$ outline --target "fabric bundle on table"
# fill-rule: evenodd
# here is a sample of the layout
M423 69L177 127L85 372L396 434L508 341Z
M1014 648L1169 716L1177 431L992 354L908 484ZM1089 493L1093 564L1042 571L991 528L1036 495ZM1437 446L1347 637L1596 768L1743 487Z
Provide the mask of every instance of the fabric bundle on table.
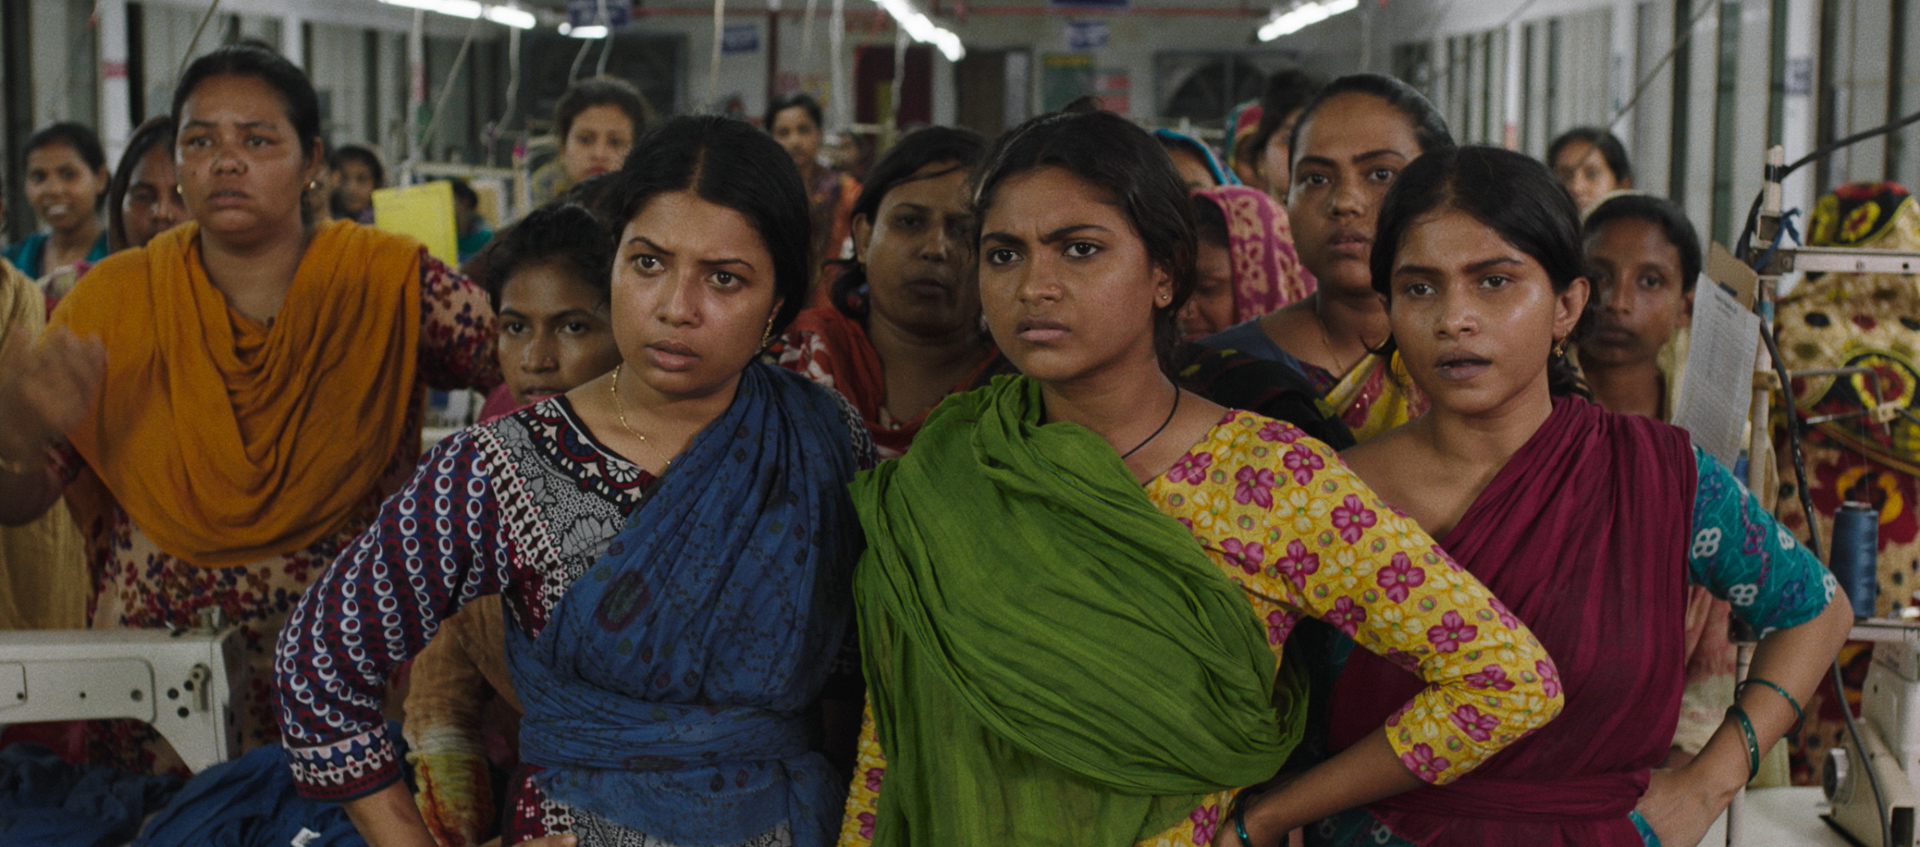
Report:
M125 844L133 838L146 816L181 788L182 779L174 775L139 775L99 766L74 765L60 758L51 749L35 743L18 743L0 750L0 847L103 847Z
M363 847L367 844L354 827L341 805L308 800L296 794L283 748L278 744L260 747L240 758L214 767L196 775L146 827L135 847Z

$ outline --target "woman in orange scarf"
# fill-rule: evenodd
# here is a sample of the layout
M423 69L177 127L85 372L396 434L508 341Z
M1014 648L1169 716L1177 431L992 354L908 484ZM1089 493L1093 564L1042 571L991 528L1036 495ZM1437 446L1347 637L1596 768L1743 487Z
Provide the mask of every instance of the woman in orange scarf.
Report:
M77 479L70 498L89 545L96 590L88 612L94 628L191 626L208 620L239 624L253 674L239 721L245 748L275 739L270 666L274 636L309 581L370 522L392 478L403 479L418 458L420 407L425 387L489 387L497 381L491 312L478 288L426 254L417 241L343 221L310 228L302 223L300 198L321 165L317 97L305 75L283 58L262 49L229 46L191 64L173 98L180 191L195 221L98 264L55 312L46 341L0 368L0 523L34 518ZM118 727L96 752L130 765L153 764L145 728Z

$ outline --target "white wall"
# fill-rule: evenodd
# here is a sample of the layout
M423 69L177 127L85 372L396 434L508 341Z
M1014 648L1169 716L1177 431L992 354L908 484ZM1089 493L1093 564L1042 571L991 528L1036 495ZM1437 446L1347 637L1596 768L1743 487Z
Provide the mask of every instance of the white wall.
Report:
M1374 3L1266 45L1253 41L1262 6L1230 0L1176 0L1197 14L1156 14L1173 3L1137 0L1132 12L1061 14L1040 0L973 2L962 18L948 0L934 14L975 50L1020 50L1033 56L1030 99L1038 103L1044 54L1068 51L1065 28L1070 20L1105 20L1111 43L1094 52L1096 66L1129 74L1132 118L1150 120L1168 81L1156 80L1155 56L1172 51L1261 53L1285 57L1326 76L1364 69L1389 70L1396 45L1431 42L1441 99L1458 89L1475 101L1448 104L1466 138L1495 141L1509 118L1517 122L1525 150L1539 154L1550 136L1576 123L1601 122L1613 114L1672 44L1676 2L1692 9L1714 3L1686 46L1691 94L1681 110L1674 109L1672 69L1662 70L1615 128L1630 143L1643 188L1680 192L1703 225L1713 216L1715 193L1741 211L1756 186L1767 128L1772 0L1732 0L1739 28L1731 97L1736 137L1730 154L1715 146L1715 107L1719 100L1720 0L1536 0L1532 3L1414 0ZM398 155L408 84L403 34L412 23L412 12L370 0L225 0L197 51L217 46L228 15L237 16L240 32L285 45L299 44L302 22L312 27L307 65L317 88L330 93L329 135L338 140L372 140ZM1789 53L1814 66L1813 93L1788 96L1786 138L1793 153L1811 148L1820 93L1835 113L1835 134L1879 123L1888 115L1888 57L1894 45L1920 43L1920 0L1832 0L1834 38L1847 52L1824 63L1816 59L1822 0L1790 0ZM36 123L72 118L97 124L97 75L86 19L91 0L32 0L32 93ZM206 0L140 0L145 38L132 54L140 64L146 113L161 112ZM633 29L684 37L680 107L708 107L708 63L714 34L709 6L699 0L647 4ZM741 99L749 115L758 118L768 97L767 0L731 2L727 20L757 27L760 49L722 58L717 94ZM826 87L829 0L819 0L812 56L804 55L804 0L783 0L787 11L779 27L780 78ZM1831 180L1886 178L1890 159L1895 177L1920 181L1920 142L1908 140L1889 157L1887 142L1869 142L1833 159ZM1447 38L1505 30L1506 48L1490 75L1482 62L1449 76ZM891 45L895 32L870 0L849 0L843 64L861 44ZM467 30L466 20L426 15L438 82ZM1548 21L1559 30L1559 83L1549 111L1539 69ZM935 58L935 120L951 121L957 105L950 62ZM468 97L455 94L442 134L478 133L491 115L473 114ZM1905 63L1903 111L1920 107L1919 56ZM1536 34L1533 79L1513 78L1528 56L1521 36L1530 26ZM1906 3L1908 33L1892 33L1891 4ZM1732 155L1731 180L1715 184L1715 157ZM1687 167L1677 183L1668 181L1674 154L1684 153ZM379 31L372 75L365 56L368 30ZM1686 119L1687 143L1673 148L1675 114ZM479 29L482 41L498 42L505 29L488 23ZM1811 181L1788 195L1811 201Z
M1680 198L1706 236L1731 242L1760 183L1769 128L1773 55L1772 0L1540 0L1512 15L1519 3L1458 3L1445 0L1400 0L1372 15L1369 51L1377 68L1386 69L1394 44L1434 40L1436 64L1444 62L1443 38L1505 26L1513 34L1534 30L1533 74L1511 86L1509 110L1521 123L1522 150L1540 156L1550 138L1573 125L1606 122L1629 100L1644 77L1652 76L1636 105L1612 126L1629 144L1640 188ZM1920 4L1910 0L1836 0L1848 18L1834 36L1848 54L1838 60L1832 87L1838 127L1860 129L1886 119L1891 2L1905 2L1920 16ZM1792 158L1811 149L1818 115L1815 97L1822 85L1816 72L1811 94L1793 90L1782 99L1782 138ZM1789 0L1786 54L1818 69L1819 0ZM1683 15L1705 11L1682 50L1687 68L1687 101L1674 108L1674 66L1659 64L1674 43L1677 2ZM1834 160L1835 171L1848 179L1886 179L1886 146L1869 142ZM1542 35L1551 20L1559 30L1558 89L1549 92L1540 66L1548 59ZM1786 206L1811 207L1813 184L1809 173L1787 183ZM1920 58L1907 67L1915 107L1920 107ZM1730 84L1722 91L1721 60L1723 34L1732 60ZM1731 107L1730 124L1719 125L1722 100ZM1671 167L1677 156L1684 156L1685 167L1675 180ZM1334 20L1323 26L1356 27L1357 21ZM1920 21L1910 19L1911 37L1920 37ZM1684 140L1676 133L1675 116L1683 120ZM1721 227L1712 228L1718 210Z

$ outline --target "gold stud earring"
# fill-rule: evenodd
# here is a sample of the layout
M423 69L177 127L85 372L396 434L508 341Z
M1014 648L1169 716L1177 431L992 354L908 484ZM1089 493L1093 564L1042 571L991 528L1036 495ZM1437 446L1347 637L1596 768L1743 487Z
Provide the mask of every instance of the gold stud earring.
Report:
M307 187L307 191L314 191L318 190L320 186L316 179L310 181Z

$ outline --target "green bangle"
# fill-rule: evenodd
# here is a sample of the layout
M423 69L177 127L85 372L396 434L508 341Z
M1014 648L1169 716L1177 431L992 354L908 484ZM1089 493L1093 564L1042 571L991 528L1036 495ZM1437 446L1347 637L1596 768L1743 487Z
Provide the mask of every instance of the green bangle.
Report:
M1736 698L1744 687L1751 684L1761 684L1775 691L1787 701L1793 709L1796 715L1796 721L1794 725L1787 733L1792 734L1798 734L1804 723L1804 715L1801 705L1782 687L1777 684L1765 679L1756 677L1750 677L1737 684L1735 694Z
M1235 796L1232 811L1232 821L1241 847L1252 847L1251 840L1244 822L1244 793Z
M1728 715L1736 719L1741 731L1747 748L1749 764L1749 782L1757 776L1760 763L1760 752L1756 734L1750 719L1746 712L1739 705L1732 705L1728 711Z

